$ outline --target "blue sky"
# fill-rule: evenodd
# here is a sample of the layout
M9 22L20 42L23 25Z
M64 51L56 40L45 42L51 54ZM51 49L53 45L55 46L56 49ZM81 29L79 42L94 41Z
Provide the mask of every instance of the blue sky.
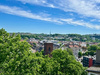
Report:
M0 28L4 28L6 31L11 32L22 32L39 33L50 33L50 30L52 34L56 33L66 34L70 33L85 34L96 34L94 33L100 34L100 0L0 0Z

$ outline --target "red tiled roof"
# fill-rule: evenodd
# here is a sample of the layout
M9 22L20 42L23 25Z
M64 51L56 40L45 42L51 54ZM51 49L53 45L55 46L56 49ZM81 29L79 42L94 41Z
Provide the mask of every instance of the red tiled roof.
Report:
M69 45L70 48L74 47L72 46L74 45Z
M75 45L73 46L78 48L80 46L77 45Z

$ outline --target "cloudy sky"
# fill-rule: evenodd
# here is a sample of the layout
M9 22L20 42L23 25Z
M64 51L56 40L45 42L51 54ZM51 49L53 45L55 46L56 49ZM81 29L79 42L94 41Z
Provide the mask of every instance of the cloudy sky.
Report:
M51 30L51 33L57 33L66 34L70 33L87 34L93 34L95 33L100 34L100 0L0 0L0 28L4 28L5 29L9 32L23 32L40 33L50 33Z

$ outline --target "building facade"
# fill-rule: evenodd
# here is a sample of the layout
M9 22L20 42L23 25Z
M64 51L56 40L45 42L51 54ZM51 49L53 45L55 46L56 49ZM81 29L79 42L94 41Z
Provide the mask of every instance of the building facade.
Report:
M83 57L83 66L86 67L90 67L94 65L96 60L90 57Z
M95 64L87 69L88 73L88 75L100 75L100 50L97 50L96 55L96 60Z

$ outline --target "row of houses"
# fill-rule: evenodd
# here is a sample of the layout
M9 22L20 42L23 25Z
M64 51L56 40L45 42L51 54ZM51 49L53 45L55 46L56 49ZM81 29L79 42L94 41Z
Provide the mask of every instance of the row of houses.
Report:
M37 50L35 51L40 51L44 49L44 43L53 43L53 50L56 49L62 48L60 49L65 50L68 48L72 49L73 51L74 56L78 59L78 52L80 52L81 50L82 53L86 51L86 48L87 44L92 45L96 45L99 43L93 43L91 42L89 43L77 41L63 41L51 40L47 40L45 39L41 41L37 40L33 38L26 40L32 45L32 49Z

